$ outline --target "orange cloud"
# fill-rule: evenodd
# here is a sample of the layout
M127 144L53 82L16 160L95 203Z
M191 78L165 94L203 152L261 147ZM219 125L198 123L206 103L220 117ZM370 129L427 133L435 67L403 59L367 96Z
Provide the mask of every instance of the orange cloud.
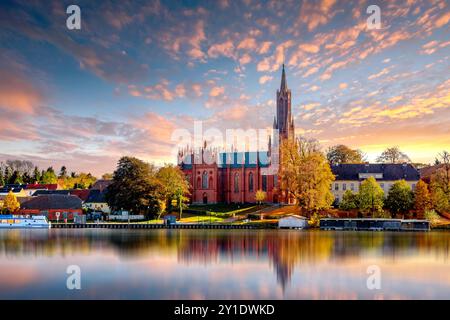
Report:
M223 95L225 91L225 88L222 86L215 86L217 87L213 87L210 91L209 95L212 97L216 97L220 95Z
M264 75L266 76L261 76L259 79L259 83L262 84L263 84L273 79L273 78L274 77L270 76Z

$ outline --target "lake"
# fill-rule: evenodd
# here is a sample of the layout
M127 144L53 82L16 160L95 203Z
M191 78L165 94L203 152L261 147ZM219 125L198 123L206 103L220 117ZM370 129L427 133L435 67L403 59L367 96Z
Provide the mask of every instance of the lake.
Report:
M54 229L50 230L0 230L0 299L7 299L368 299L450 299L450 233L434 231L426 233L302 231L292 230L135 230ZM66 284L68 277L67 268L74 265L79 267L81 290L69 290ZM370 277L370 283L378 283L377 287L369 289L367 282Z

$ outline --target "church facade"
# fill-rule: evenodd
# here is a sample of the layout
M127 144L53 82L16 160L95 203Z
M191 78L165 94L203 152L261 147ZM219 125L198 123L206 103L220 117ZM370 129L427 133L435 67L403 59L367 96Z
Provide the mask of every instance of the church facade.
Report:
M192 203L256 203L255 197L258 190L266 192L266 201L275 203L283 202L278 181L278 171L273 170L274 159L279 157L279 147L283 139L294 139L294 123L291 111L291 90L288 89L285 71L283 64L280 88L277 92L276 116L274 117L273 130L279 134L274 138L269 137L268 149L263 151L243 152L234 151L230 152L221 152L215 149L209 148L206 145L198 150L188 149L180 150L178 156L178 164L185 175L190 184L190 199ZM213 159L207 161L204 159Z

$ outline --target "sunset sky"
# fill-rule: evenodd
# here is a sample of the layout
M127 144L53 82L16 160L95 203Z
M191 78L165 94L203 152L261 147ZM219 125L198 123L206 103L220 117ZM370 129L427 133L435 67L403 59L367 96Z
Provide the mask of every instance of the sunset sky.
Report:
M386 146L397 145L416 162L432 162L439 151L450 148L450 4L446 1L333 1L263 1L249 0L195 1L36 1L1 1L0 9L0 159L28 159L42 167L67 165L69 171L86 171L98 175L113 171L120 156L131 155L159 164L176 161L172 154L174 143L171 139L173 131L180 128L192 129L194 120L202 120L205 128L263 128L271 126L275 110L276 91L280 84L281 66L285 62L288 86L292 91L292 106L297 134L318 139L325 150L328 146L341 143L364 150L372 162ZM77 3L81 9L81 30L66 29L66 6ZM381 7L381 30L368 30L366 9L372 3Z

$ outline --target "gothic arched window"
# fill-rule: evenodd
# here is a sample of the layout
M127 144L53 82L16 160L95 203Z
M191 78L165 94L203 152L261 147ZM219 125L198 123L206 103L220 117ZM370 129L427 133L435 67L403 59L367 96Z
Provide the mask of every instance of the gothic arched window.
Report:
M208 174L205 170L202 175L202 189L208 189Z
M239 192L239 175L237 172L234 177L234 192L237 193Z
M262 178L262 189L263 191L267 191L267 175L263 175Z
M249 174L249 191L252 192L254 187L252 186L254 185L253 180L253 174L251 171Z
M200 189L201 187L201 179L199 176L197 179L197 189Z

